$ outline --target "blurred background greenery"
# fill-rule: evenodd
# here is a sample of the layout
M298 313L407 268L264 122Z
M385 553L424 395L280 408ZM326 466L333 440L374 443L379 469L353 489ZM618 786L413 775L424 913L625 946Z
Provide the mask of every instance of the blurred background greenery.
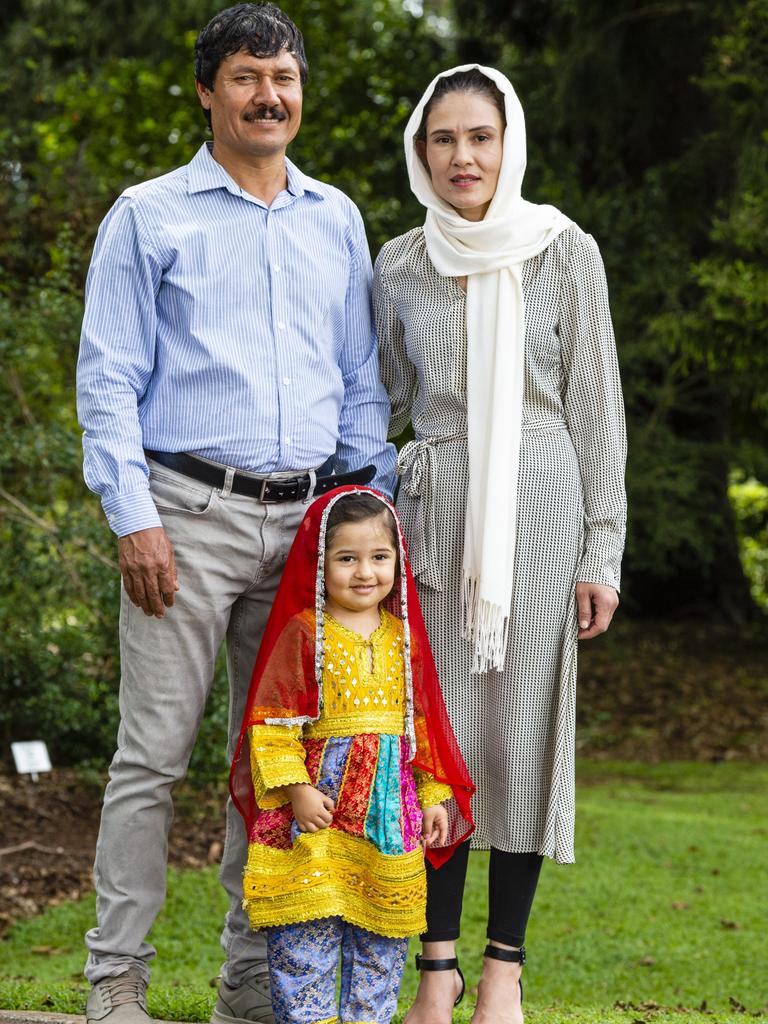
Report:
M384 240L421 222L422 212L408 192L400 134L412 105L437 70L468 59L496 65L513 79L526 110L529 154L526 196L557 205L598 240L607 266L629 419L629 526L622 616L625 644L603 649L613 659L642 660L642 644L662 621L672 650L682 641L691 651L651 680L658 693L676 683L679 671L712 636L726 652L717 669L732 705L741 650L768 647L768 345L768 184L766 114L768 82L768 3L764 0L647 3L640 0L345 0L286 0L283 5L304 31L310 65L303 126L290 155L307 172L340 186L362 207L374 257ZM193 90L191 53L196 33L223 0L7 0L0 12L0 353L0 737L5 758L10 740L45 737L56 763L101 769L113 751L116 724L118 579L114 543L97 501L82 484L80 438L74 410L74 378L85 272L98 222L122 188L189 161L207 132ZM218 678L193 764L193 777L203 782L223 773L226 686ZM604 693L591 705L589 685L583 710L593 731L615 713ZM726 743L718 756L752 754ZM617 660L599 670L617 676Z

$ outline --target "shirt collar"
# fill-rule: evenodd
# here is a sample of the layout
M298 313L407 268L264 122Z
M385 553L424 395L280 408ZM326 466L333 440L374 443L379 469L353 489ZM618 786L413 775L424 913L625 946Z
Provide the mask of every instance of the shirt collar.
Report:
M287 190L296 197L301 197L306 191L322 199L326 198L320 190L314 180L301 172L296 165L286 157L286 164L288 183Z
M211 155L212 143L205 141L188 165L188 192L191 194L223 188L235 195L241 195L242 190L226 171ZM326 198L313 180L301 172L290 160L286 158L287 184L287 191L296 198L302 197L306 191L322 199Z

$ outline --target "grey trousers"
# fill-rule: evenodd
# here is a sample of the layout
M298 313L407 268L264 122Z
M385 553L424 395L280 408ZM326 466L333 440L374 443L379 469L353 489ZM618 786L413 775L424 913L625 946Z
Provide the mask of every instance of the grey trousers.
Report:
M165 898L168 834L173 815L172 791L185 774L210 691L217 652L225 638L230 692L228 756L233 754L245 706L255 656L292 540L306 509L306 503L263 504L250 497L217 490L150 461L150 489L175 551L180 589L163 619L148 617L122 593L120 623L121 679L118 748L109 770L94 866L98 925L85 935L89 953L84 974L92 984L138 965L148 980L148 964L157 951L145 940ZM267 960L265 936L251 930L242 907L242 875L247 848L244 824L230 800L226 810L226 835L220 877L230 901L221 940L227 958L221 973L226 984L237 986L250 968Z

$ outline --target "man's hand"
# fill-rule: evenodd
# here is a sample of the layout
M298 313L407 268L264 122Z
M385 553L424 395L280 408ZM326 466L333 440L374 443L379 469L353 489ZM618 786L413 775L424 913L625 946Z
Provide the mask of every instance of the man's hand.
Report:
M165 608L173 606L175 592L179 589L173 547L163 527L154 527L129 534L120 538L118 542L119 564L126 592L133 604L141 608L147 616L164 617Z
M310 784L302 783L288 785L287 788L294 816L300 831L312 833L329 826L332 822L335 805L333 800Z
M422 844L424 848L434 845L441 846L446 842L448 829L448 816L447 809L441 804L437 804L423 809Z
M614 613L619 603L618 593L613 587L587 582L577 582L576 587L577 614L579 627L577 635L579 640L590 639L606 631L610 624Z

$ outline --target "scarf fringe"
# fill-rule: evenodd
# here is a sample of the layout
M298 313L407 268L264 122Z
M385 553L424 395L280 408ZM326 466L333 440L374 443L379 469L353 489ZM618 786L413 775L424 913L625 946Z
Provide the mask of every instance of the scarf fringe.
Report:
M471 673L481 673L491 670L501 671L504 666L507 643L509 619L508 611L500 606L480 597L480 579L476 576L464 576L462 588L463 635L473 646Z

